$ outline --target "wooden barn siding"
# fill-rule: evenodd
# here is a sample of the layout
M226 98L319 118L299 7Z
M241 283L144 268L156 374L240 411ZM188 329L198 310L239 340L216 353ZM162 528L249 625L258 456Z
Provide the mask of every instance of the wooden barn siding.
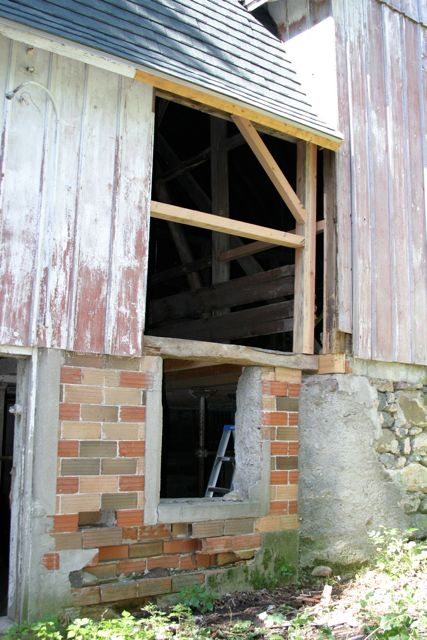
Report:
M88 352L133 355L141 354L144 319L152 153L153 121L151 88L109 72L38 49L29 50L26 45L0 37L0 166L0 240L2 257L0 267L0 344L53 347ZM4 98L6 92L27 80L34 80L48 88L54 97L59 118L58 123L51 103L43 90L33 85L26 86L11 102ZM29 65L35 69L31 74L26 69Z
M425 54L426 30L416 19L422 19L417 2L399 2L399 12L388 3L377 0L346 0L337 4L335 13L339 38L347 47L338 49L337 58L341 61L340 74L346 75L348 93L340 96L341 105L348 103L348 156L345 148L338 153L337 164L338 207L351 211L353 283L353 350L356 357L407 363L427 364L427 258L424 168L426 161L425 136L426 132L425 111ZM338 244L348 247L348 242L338 229ZM339 177L350 170L351 182Z

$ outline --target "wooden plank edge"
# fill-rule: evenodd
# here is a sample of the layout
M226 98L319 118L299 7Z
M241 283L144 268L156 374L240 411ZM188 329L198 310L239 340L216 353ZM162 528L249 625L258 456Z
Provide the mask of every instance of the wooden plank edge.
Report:
M319 354L318 359L319 363L318 374L348 373L349 371L346 354L343 353L339 354Z
M316 372L318 368L318 355L287 354L238 345L223 344L183 339L161 337L144 335L144 355L157 355L163 358L190 360L202 360L206 362L235 364L245 366L252 366L283 367L311 372Z
M280 133L286 134L298 139L313 143L321 147L335 151L339 149L343 141L341 134L333 135L320 132L283 118L258 111L252 107L236 102L219 94L215 94L185 83L138 68L135 73L134 79L170 93L183 97L226 113L242 117L260 125L265 126Z
M301 249L304 244L304 237L301 235L293 234L232 219L226 218L212 214L155 201L151 201L151 217L164 220L171 222L193 226L240 237L244 237L256 240L268 241L270 243L296 249Z

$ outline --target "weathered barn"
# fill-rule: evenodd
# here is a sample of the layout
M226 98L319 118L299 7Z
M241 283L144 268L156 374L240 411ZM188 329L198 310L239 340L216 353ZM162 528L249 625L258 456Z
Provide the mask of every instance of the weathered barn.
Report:
M2 612L13 619L32 618L64 606L87 606L174 594L193 582L223 590L262 584L279 566L296 567L301 536L301 562L354 563L367 556L367 530L383 524L427 526L427 417L422 395L427 363L427 270L425 182L425 7L413 0L274 0L270 2L227 0L0 0L0 77L1 113L0 234L1 241L0 340L1 458ZM218 479L209 478L222 434L230 436Z

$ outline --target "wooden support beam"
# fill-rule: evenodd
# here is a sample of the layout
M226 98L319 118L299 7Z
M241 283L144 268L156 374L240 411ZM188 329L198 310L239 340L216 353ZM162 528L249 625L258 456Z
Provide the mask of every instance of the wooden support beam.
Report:
M346 373L347 371L346 362L346 358L345 354L323 354L319 356L319 363L318 374Z
M187 274L187 273L201 271L204 269L210 268L211 264L211 257L210 256L169 268L151 275L149 281L151 285L158 284L179 278Z
M244 237L255 240L260 240L281 246L293 248L301 248L304 244L304 237L300 235L283 232L249 223L224 218L211 214L180 207L161 202L151 201L151 217L177 223L189 225L235 236Z
M305 225L297 225L297 232L303 233L305 241L304 249L296 251L295 261L294 325L293 342L293 352L312 354L314 350L315 295L316 238L316 189L317 167L317 149L315 145L299 142L297 146L297 191L305 206L307 217Z
M194 387L201 387L229 385L236 384L241 374L242 366L231 364L214 364L210 363L210 365L202 368L170 372L165 380L165 387L167 391L182 389L188 389Z
M202 288L192 292L187 291L151 301L148 319L149 326L156 325L166 321L184 318L197 318L203 314L218 310L264 301L276 300L293 294L294 274L294 265L289 265L254 275L241 277L209 287Z
M305 222L306 214L300 199L293 189L252 123L243 118L234 115L233 120L245 139L278 192L297 222L301 224Z
M193 340L160 337L144 335L144 355L160 356L164 358L199 361L214 363L227 363L248 366L282 367L307 371L318 371L318 355L291 354L238 345L222 344Z
M259 241L248 243L223 252L217 257L221 261L227 262L247 256L250 256L260 252L268 250L274 247L275 245ZM319 234L324 232L325 226L325 220L321 220L316 223L316 233ZM293 229L289 233L295 233L297 229Z
M187 339L209 340L213 342L229 340L235 340L263 335L268 335L292 331L293 323L292 317L293 307L293 300L229 313L222 316L192 320L184 320L166 324L150 329L150 333L154 335Z

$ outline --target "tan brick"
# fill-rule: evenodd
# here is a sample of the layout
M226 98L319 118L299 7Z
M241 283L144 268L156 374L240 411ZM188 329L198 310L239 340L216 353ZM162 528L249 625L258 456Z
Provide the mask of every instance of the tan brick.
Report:
M136 493L123 493L119 494L111 493L104 493L101 498L101 506L102 510L134 509L138 506L137 495Z
M97 586L90 586L77 589L72 589L71 591L73 603L76 606L87 606L101 603L100 602L100 588Z
M205 578L205 574L198 572L200 573L196 573L181 575L177 575L172 577L172 592L177 592L182 590L193 585L199 584L204 584Z
M65 363L70 366L87 367L92 367L101 368L105 366L105 360L104 356L92 355L67 352L65 355Z
M106 579L113 578L117 576L117 562L111 562L107 563L103 563L93 567L85 567L85 571L101 579Z
M86 421L103 422L117 422L118 418L118 407L114 406L106 406L85 404L81 406L81 416L82 420Z
M300 383L302 378L302 372L297 369L281 368L275 368L275 377L276 381L283 381L291 383Z
M81 408L80 404L70 403L61 403L59 407L59 420L80 420Z
M171 578L167 577L163 578L146 578L142 580L137 582L138 588L138 597L144 597L163 594L171 591Z
M164 542L164 553L187 553L195 551L200 548L200 541L193 539L189 539L187 540L173 540Z
M55 550L58 551L63 550L78 549L82 549L82 536L80 532L74 532L72 533L60 533L54 535L55 541Z
M299 399L292 397L281 397L277 399L277 410L280 411L294 412L298 412L299 408Z
M149 525L141 527L139 531L139 538L141 541L146 540L155 540L161 538L165 538L170 537L171 531L171 525Z
M299 523L298 516L296 513L291 515L272 515L261 518L257 521L256 526L257 531L262 532L276 531L294 529L298 529Z
M118 386L119 382L119 372L114 370L92 369L86 369L88 368L82 370L82 383L86 385L96 385L108 387Z
M107 546L116 546L122 544L122 533L120 528L114 527L102 527L98 528L88 529L82 532L82 544L83 548L95 548Z
M298 485L294 484L290 484L288 485L282 485L276 487L276 493L275 497L279 500L293 500L297 499L298 495Z
M64 387L64 402L86 404L97 404L103 402L103 392L101 387L80 385L68 385L67 383Z
M77 514L71 515L55 515L53 518L53 524L52 531L56 533L65 532L74 532L78 530L79 518Z
M95 511L100 509L100 496L87 494L88 495L65 495L61 496L60 507L61 513L65 514L78 513L82 511Z
M117 456L117 443L113 441L84 441L80 443L80 457L101 458L111 458Z
M122 560L117 563L117 571L119 574L138 573L145 573L147 567L147 563L146 559L129 559L125 560Z
M80 477L80 493L105 493L117 491L119 479L118 476L108 476L84 476Z
M96 526L100 524L101 520L101 515L102 517L101 511L96 511L92 512L86 512L79 514L79 526Z
M115 545L113 546L109 546L101 547L99 551L99 562L128 558L129 554L129 545Z
M277 412L263 412L263 425L271 425L280 426L288 424L288 418L287 413L281 412L275 411Z
M120 375L120 386L122 387L137 388L142 389L152 385L152 375L143 372L133 373L125 371L122 371Z
M81 368L63 366L61 369L60 380L61 383L65 383L80 384L82 377Z
M61 476L66 476L98 475L100 468L100 460L98 459L65 458L61 462Z
M254 558L255 554L255 550L236 550L236 555L242 560L249 560Z
M137 389L131 389L118 387L105 388L105 403L112 405L124 405L135 406L139 407L142 402L142 394L141 390Z
M298 441L299 437L299 431L297 427L293 426L289 427L277 427L277 440L290 441Z
M133 457L144 456L145 452L145 441L119 441L119 456L124 457Z
M57 494L71 494L78 493L79 489L79 479L76 477L70 477L66 478L57 478L57 485L56 490Z
M268 411L276 411L276 398L271 396L263 396L262 401L262 406L263 410Z
M137 540L138 538L138 526L124 526L122 529L122 533L123 541L130 541L132 542ZM118 521L118 526L121 526L119 522ZM123 513L127 513L125 512L120 512Z
M137 589L137 584L135 581L131 581L127 582L124 581L100 586L101 598L101 602L113 602L130 599L136 598L138 594Z
M175 537L188 537L189 535L189 528L188 524L184 523L175 523L173 524L172 525L172 536Z
M193 523L192 526L192 538L201 538L218 536L222 536L224 533L224 521L222 520L220 521L212 521Z
M144 491L144 476L134 475L130 476L121 476L119 482L119 491Z
M58 441L58 457L77 457L79 454L79 441Z
M120 421L125 422L141 422L145 421L145 406L120 406Z
M100 423L86 422L63 422L61 431L63 439L80 440L87 439L91 440L92 439L100 438L101 434L101 427Z
M137 526L143 524L143 510L129 510L117 511L117 525L121 527Z
M294 456L293 457L278 456L276 459L276 469L281 470L293 470L298 468L298 457Z
M163 550L163 542L150 542L152 543L137 544L131 545L129 549L129 558L138 558L152 556L156 556L161 554Z
M137 462L135 459L125 458L119 458L115 459L103 459L101 462L101 473L107 475L113 475L132 474L136 473L137 469Z
M236 519L226 520L225 523L224 534L227 535L250 534L254 532L254 519L245 518L240 519Z
M114 370L121 370L140 371L140 366L141 358L137 357L123 357L109 356L105 356L105 367Z
M225 565L234 563L240 560L239 556L234 552L229 551L231 552L225 552L217 554L216 559L216 564L219 566L223 566Z
M113 423L111 424L104 424L102 427L102 438L109 440L138 440L140 436L140 429L137 423L133 424L119 423Z

